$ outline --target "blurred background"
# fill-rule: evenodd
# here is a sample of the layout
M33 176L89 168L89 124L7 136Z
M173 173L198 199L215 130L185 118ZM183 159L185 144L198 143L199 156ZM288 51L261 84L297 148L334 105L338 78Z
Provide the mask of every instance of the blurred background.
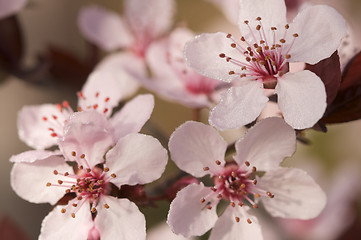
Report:
M122 1L118 0L29 0L25 7L19 11L9 23L0 23L0 45L18 38L22 44L20 48L14 41L9 50L9 55L15 57L21 55L22 63L21 70L3 67L0 73L0 185L1 192L0 205L0 239L37 239L42 221L52 207L46 204L32 204L18 197L10 187L10 172L13 164L8 161L11 156L31 149L19 139L17 131L17 112L25 105L61 102L66 99L72 106L76 106L76 95L97 60L103 57L105 53L95 49L82 36L77 26L77 15L80 8L92 3L98 4L122 14ZM331 206L326 209L325 218L331 221L320 224L308 222L320 230L313 229L316 233L312 236L302 236L304 231L311 232L307 224L283 222L279 219L279 225L283 227L283 236L278 236L273 227L269 227L266 239L282 239L285 235L289 239L361 239L361 143L360 139L361 129L361 122L358 120L348 123L329 125L327 134L308 129L304 136L312 142L308 145L299 142L296 154L284 164L288 166L297 166L308 171L323 187L327 193L333 194ZM205 0L178 0L175 25L185 25L197 33L208 32L237 32L237 27L228 20L219 8ZM164 139L163 146L167 144L166 140L176 127L192 117L192 110L178 104L156 98L155 108L149 123L145 127L144 132L156 135L160 133ZM324 0L322 1L307 1L311 3L325 3L337 9L349 22L356 47L361 47L361 0ZM153 226L166 217L168 206L167 202L160 202L158 208L142 209L148 220L147 225ZM16 24L16 29L21 32L19 36L8 29L6 24ZM15 238L11 238L6 232L10 229L17 234ZM316 235L329 230L332 237ZM340 227L333 232L328 228L332 224ZM202 119L207 120L206 111ZM141 88L138 92L148 92ZM173 236L167 239L177 239Z

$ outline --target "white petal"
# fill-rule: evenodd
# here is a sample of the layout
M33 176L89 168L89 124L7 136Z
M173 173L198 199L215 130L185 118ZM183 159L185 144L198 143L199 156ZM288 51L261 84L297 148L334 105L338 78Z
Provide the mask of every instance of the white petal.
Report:
M137 37L138 38L144 37L152 40L160 36L166 32L170 28L173 23L173 19L175 12L175 0L126 0L125 3L125 13L128 21L132 30Z
M78 124L93 125L98 127L104 129L109 132L113 132L112 126L108 120L104 115L92 109L86 111L76 112L70 116L65 126L65 131L68 131L68 128L73 124Z
M114 142L112 133L109 133L107 129L97 125L93 121L85 124L81 122L73 121L65 126L65 131L64 138L59 141L59 147L63 153L67 161L77 161L78 164L83 166L87 168L91 168L97 164L104 162L103 155L108 151L110 147L114 145ZM74 151L76 156L72 156ZM84 154L85 158L80 156Z
M94 224L93 223L88 203L85 203L79 210L76 214L76 218L72 218L69 211L61 213L62 206L58 206L53 209L44 219L42 223L40 237L39 235L39 240L49 240L47 239L58 240L68 239L75 240L82 240L87 239L89 231L91 230Z
M130 52L121 52L110 55L106 57L97 65L96 70L107 71L116 76L119 81L117 84L118 87L116 89L123 99L131 96L139 89L138 79L146 78L147 74L146 69L143 59L137 57Z
M230 206L228 206L216 223L210 235L209 240L238 240L242 239L263 240L261 228L256 217L245 213L246 210L242 209L239 207L233 208ZM238 223L235 219L235 217L239 217L240 221ZM247 221L248 217L252 222L250 225ZM247 209L249 207L242 207Z
M255 35L257 34L256 26L260 24L256 19L261 16L262 27L263 26L268 38L268 41L270 41L271 32L270 27L276 27L280 28L278 31L282 29L287 22L286 17L286 8L284 0L266 0L268 1L260 0L254 0L250 1L246 0L239 0L238 24L242 35L246 37L250 36L250 31L249 27L250 26ZM245 19L249 21L249 26L244 23Z
M274 195L274 198L264 198L262 201L267 211L272 215L276 217L290 218L294 218L307 220L318 216L325 206L326 202L326 196L320 187L307 173L300 169L284 168L280 168L267 172L264 176L259 179L257 186L262 189L269 191Z
M106 155L106 165L112 173L115 173L117 177L110 180L119 187L124 184L132 185L149 183L159 178L164 171L168 158L167 151L163 147L158 140L150 136L136 133L132 133L120 139L117 143Z
M124 21L120 16L113 12L99 6L94 5L90 5L82 8L79 13L78 20L78 24L79 28L84 36L91 42L106 51L111 51L115 50L119 48L126 47L130 46L133 40L132 34L130 32Z
M79 98L78 106L85 110L89 108L94 109L103 114L110 116L114 107L118 105L120 100L125 99L120 90L123 85L123 80L121 75L114 72L109 71L105 70L96 70L89 76L81 91L83 96Z
M289 32L296 33L300 36L296 40L290 52L291 57L288 61L295 62L306 62L310 64L315 64L321 60L330 57L337 49L341 42L342 38L346 35L347 31L346 23L342 16L334 9L325 5L319 5L306 8L296 16L293 23L290 27Z
M130 133L135 133L139 132L145 123L147 122L151 115L154 107L154 99L153 95L149 94L144 94L142 95L138 95L130 101L125 104L122 109L115 114L110 120L114 130L115 139L117 140L122 137Z
M222 98L220 102L217 106L213 108L210 114L209 120L210 124L221 130L236 128L241 127L253 121L258 117L268 101L268 98L264 95L263 90L263 86L262 82L258 81L252 81L239 87L232 87L222 94Z
M99 232L102 239L135 240L145 240L146 233L145 228L145 219L143 214L139 211L138 207L127 199L119 199L112 197L103 197L100 202L97 208L97 215L95 218L94 223L96 228ZM102 206L106 204L110 207L107 209Z
M27 2L27 0L10 0L12 1L6 0L0 0L0 19L5 18L11 15L15 14L23 8Z
M9 161L14 163L18 162L27 163L32 163L38 160L41 160L50 157L50 156L61 155L61 152L59 151L55 151L37 150L32 150L28 151L15 155L12 156Z
M209 188L204 187L202 183L198 184L193 184L189 185L177 193L176 198L172 201L168 215L167 222L172 229L174 233L182 235L186 237L203 235L206 232L213 227L218 218L216 211L216 206L212 206L210 210L206 208L206 203L208 202L208 198L205 203L201 203L201 199L204 198L212 192Z
M227 34L220 32L216 33L208 34L202 34L197 36L186 44L184 50L184 54L187 64L199 73L210 78L221 80L226 82L230 82L234 79L238 79L239 75L234 74L230 76L229 71L240 72L241 67L232 63L233 62L227 62L225 58L221 58L220 54L224 53L228 57L230 57L239 61L245 61L244 55L236 49L231 47L231 45L233 42L230 38L226 38Z
M64 173L67 172L71 173L73 172L72 168L65 163L64 158L55 156L50 156L50 157L43 159L38 160L31 163L15 163L11 171L11 185L13 189L19 196L28 201L34 203L45 203L47 202L53 205L63 196L65 195L65 190L66 188L54 186L46 187L47 183L57 184L58 179L64 180L64 178L58 175L54 175L54 170L56 170L60 173Z
M247 161L261 171L266 171L270 169L277 168L284 158L292 155L296 148L296 138L295 131L282 119L277 117L273 117L262 120L249 130L245 137L237 142L235 146L237 153L234 159L240 165Z
M223 170L225 152L228 145L213 127L198 122L188 121L176 129L172 134L169 141L169 148L172 159L180 169L187 172L196 177L201 177L209 173L214 174L219 173ZM208 167L211 171L205 171L204 167ZM221 166L216 164L217 160L221 162Z
M55 104L42 104L44 105L25 106L19 111L17 121L18 130L19 138L23 141L28 145L36 149L44 149L52 146L56 144L58 139L57 137L52 137L51 135L52 131L49 130L51 127L60 137L63 133L63 124L65 120L69 117L69 113L66 111L60 112ZM53 119L53 115L57 117L57 121ZM43 120L45 116L47 120Z
M324 84L318 76L307 70L295 73L288 73L278 79L278 82L275 89L278 96L278 104L286 122L294 128L297 129L302 129L312 127L323 115L327 106L326 101L326 93Z

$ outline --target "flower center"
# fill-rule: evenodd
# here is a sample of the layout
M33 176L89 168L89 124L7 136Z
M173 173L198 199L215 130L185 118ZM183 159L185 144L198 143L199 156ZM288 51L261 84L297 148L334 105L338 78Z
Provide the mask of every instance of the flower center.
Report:
M226 55L225 53L220 53L219 57L224 59L231 64L235 65L235 70L230 71L228 75L238 75L242 78L247 77L255 79L260 79L263 81L266 88L274 88L278 76L282 76L284 73L287 61L291 56L289 53L298 34L294 32L292 41L290 43L286 42L289 26L287 23L284 27L284 33L280 34L275 26L268 29L264 29L260 16L256 20L260 23L254 29L249 25L249 21L245 19L244 24L248 25L250 36L249 40L243 36L240 38L241 42L237 42L231 34L227 34L226 38L231 39L232 43L229 46L239 51L244 58L242 59L236 59ZM271 34L266 35L266 31L271 31Z
M210 189L214 192L209 196L207 196L201 199L201 203L208 201L207 206L208 209L212 209L212 205L214 201L211 200L214 194L216 194L218 201L214 202L217 204L219 200L223 199L229 202L230 205L234 208L239 207L243 207L245 204L250 205L254 208L258 208L257 202L259 198L265 197L274 198L274 195L270 192L263 189L257 187L257 178L256 180L257 170L255 166L251 167L249 162L245 161L244 165L240 166L234 163L230 163L226 165L223 172L214 176L214 186ZM247 218L247 223L252 223L251 218ZM240 221L240 217L235 217L235 219L238 223ZM203 169L206 171L210 170L207 166ZM220 161L216 161L217 166L221 164ZM247 215L246 211L242 212Z
M92 213L96 213L96 208L99 202L100 198L104 195L108 194L110 190L110 179L116 177L115 173L109 174L109 168L107 167L101 168L96 166L92 168L86 168L82 165L80 165L76 174L71 174L67 172L62 173L56 170L53 171L54 175L60 176L57 183L51 183L49 182L45 185L49 187L52 186L62 187L66 188L65 193L68 194L73 193L77 196L69 201L66 207L61 209L61 212L64 213L68 210L72 212L71 215L74 219L76 213L84 203L89 202L91 205L91 209ZM80 157L86 164L88 166L84 153ZM109 205L105 203L103 206L107 209L109 208ZM74 157L76 156L75 152L71 152Z

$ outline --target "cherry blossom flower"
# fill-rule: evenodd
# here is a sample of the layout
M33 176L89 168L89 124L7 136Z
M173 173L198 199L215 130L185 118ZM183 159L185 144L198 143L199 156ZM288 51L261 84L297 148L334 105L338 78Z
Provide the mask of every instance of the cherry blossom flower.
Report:
M326 97L325 88L320 78L313 73L306 70L295 73L287 72L288 62L303 62L314 64L325 58L329 57L336 50L346 33L346 25L344 19L333 8L323 5L319 5L307 7L297 15L292 23L288 24L286 20L286 9L284 0L272 0L268 1L258 0L253 1L239 0L239 26L242 36L239 40L229 34L220 32L211 34L201 34L185 46L185 55L187 63L198 72L209 77L227 82L239 82L239 86L231 87L224 93L220 102L211 112L209 120L212 125L220 129L227 129L236 128L249 123L257 118L268 100L263 91L266 88L274 89L278 97L278 104L286 122L297 130L312 127L322 116L326 107Z
M15 14L15 13L19 11L26 5L27 1L28 0L10 0L12 1L6 0L0 0L0 19L8 17Z
M99 67L115 72L120 69L125 70L128 75L127 80L130 82L147 77L147 72L145 62L145 54L150 44L168 31L172 24L175 10L175 0L126 0L124 8L124 16L121 16L111 11L95 5L91 5L84 8L80 11L78 18L78 24L81 31L87 40L108 52L123 48L124 51L112 54L107 57L101 62Z
M171 33L167 38L157 41L151 44L147 53L147 61L154 78L149 79L143 79L142 84L150 90L155 92L166 98L192 108L196 108L209 107L214 101L221 85L225 85L224 82L212 79L199 74L189 67L186 64L183 57L183 51L185 43L194 37L194 34L189 30L185 28L178 28Z
M174 131L170 139L169 148L173 160L179 168L196 177L202 177L208 174L214 179L214 187L205 187L203 183L190 185L179 192L171 204L168 216L168 223L176 234L180 234L184 236L201 235L213 227L210 237L211 240L248 239L263 239L257 218L251 213L251 208L258 208L259 202L262 202L266 210L275 217L304 219L314 218L319 214L326 204L325 194L309 175L300 169L279 167L279 165L284 158L292 155L295 150L296 139L294 130L281 119L276 117L263 120L250 129L243 139L236 142L236 153L232 162L224 160L227 144L220 136L217 131L210 126L195 122L187 122ZM219 218L217 215L216 208L221 199L230 204Z
M93 110L100 113L109 119L112 131L116 140L130 132L138 132L149 118L154 108L154 99L151 94L139 95L130 101L118 112L111 117L113 108L117 106L120 100L124 98L122 89L123 83L119 80L118 75L111 74L110 72L98 71L94 71L88 79L81 92L77 93L79 97L77 110L86 111ZM24 106L18 114L18 130L20 139L35 149L44 149L52 146L56 144L59 138L63 136L64 125L75 111L70 107L69 102L65 101L61 104L46 104L31 106Z
M15 162L11 174L11 185L15 192L24 199L34 203L42 203L59 204L44 218L39 239L99 239L99 235L103 239L145 239L145 220L135 204L126 199L121 199L111 196L112 185L119 187L123 185L132 185L149 183L160 177L164 170L168 158L167 153L158 140L150 136L137 133L128 134L115 142L112 135L104 127L108 122L100 113L94 111L90 112L82 112L74 114L73 119L66 124L64 137L59 141L60 155L46 155L34 157L33 151L23 153L17 156L12 157L11 161ZM68 161L76 163L76 167L72 167L67 163ZM60 199L70 200L64 205ZM89 121L84 124L84 117L88 117Z

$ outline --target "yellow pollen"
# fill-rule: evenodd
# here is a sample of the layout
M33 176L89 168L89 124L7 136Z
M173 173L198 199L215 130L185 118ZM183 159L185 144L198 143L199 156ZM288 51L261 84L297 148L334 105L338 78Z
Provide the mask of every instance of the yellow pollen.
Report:
M95 213L97 211L96 208L93 207L91 211L93 212L91 213Z
M256 172L257 171L256 167L252 167L252 172Z
M288 53L285 57L286 59L290 59L291 57L290 53L289 55Z
M65 213L66 211L66 209L62 208L61 211L61 213Z
M109 205L108 204L104 204L104 207L107 209L109 209Z
M246 186L243 182L240 187L242 189L246 188Z
M109 170L108 166L107 168L106 166L104 169L104 172L108 172Z
M83 154L79 157L83 159L85 158L85 154Z
M76 156L76 152L74 151L73 150L71 154L73 154L71 155L75 157Z

